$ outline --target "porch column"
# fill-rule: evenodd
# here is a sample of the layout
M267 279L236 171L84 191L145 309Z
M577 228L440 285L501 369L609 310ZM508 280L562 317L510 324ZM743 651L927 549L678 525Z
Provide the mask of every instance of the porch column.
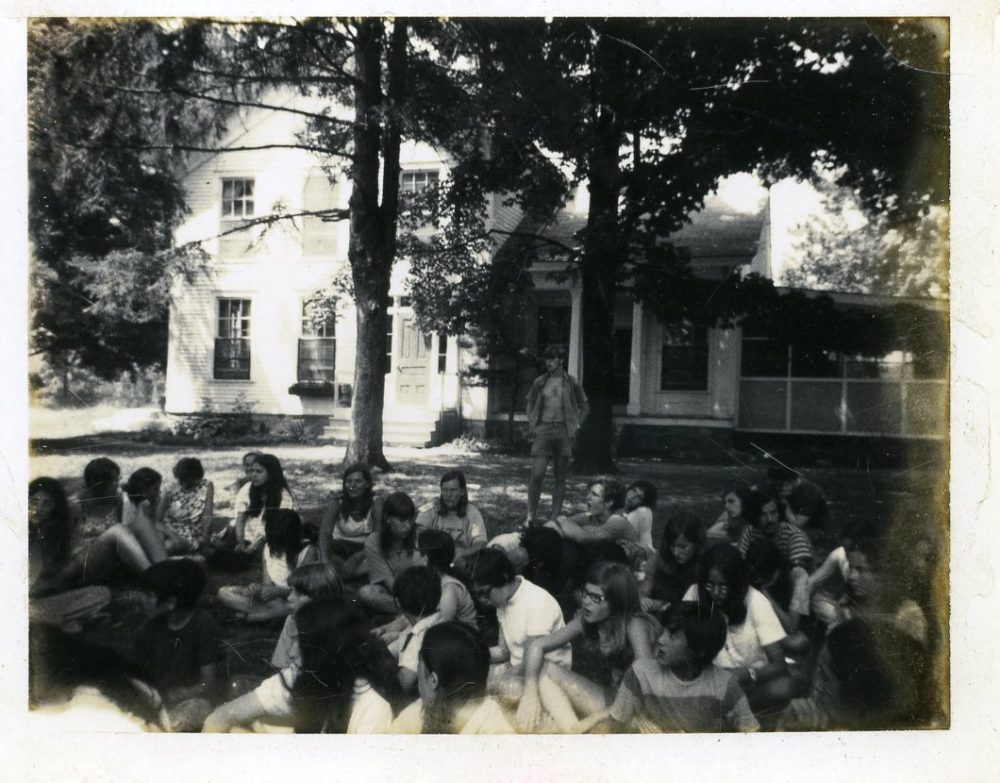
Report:
M576 285L571 288L571 305L570 338L567 361L567 371L582 382L582 374L583 368L581 350L581 332L582 286Z
M644 364L644 334L643 330L644 318L644 312L641 303L634 301L633 306L630 367L629 376L629 399L626 410L628 415L635 416L641 414L643 384L645 368Z

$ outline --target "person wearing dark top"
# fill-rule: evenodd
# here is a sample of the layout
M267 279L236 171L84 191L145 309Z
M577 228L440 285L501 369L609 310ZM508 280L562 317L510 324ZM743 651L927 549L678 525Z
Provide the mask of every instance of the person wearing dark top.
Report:
M141 585L156 596L156 614L142 626L133 645L132 658L142 670L146 682L159 694L168 716L171 729L177 731L197 731L208 714L217 695L220 633L211 615L196 605L205 587L206 578L202 568L192 560L172 559L151 565L142 575Z

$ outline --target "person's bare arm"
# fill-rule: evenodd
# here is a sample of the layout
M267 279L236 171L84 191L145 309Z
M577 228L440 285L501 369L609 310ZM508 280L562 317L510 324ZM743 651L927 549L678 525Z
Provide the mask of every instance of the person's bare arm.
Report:
M332 538L337 518L339 515L339 502L337 498L333 498L324 508L321 518L319 537L320 560L325 563L330 561Z
M542 707L539 689L539 678L542 672L545 653L569 644L583 634L582 621L575 617L569 624L545 636L530 637L526 642L524 660L524 688L517 714L517 722L521 729L528 732L535 730L541 721Z
M549 522L544 526L554 528L566 538L579 543L585 543L609 539L609 537L606 531L600 525L583 527L568 518L561 518L561 519Z
M228 732L234 727L248 724L258 718L267 715L263 705L255 692L250 692L218 707L208 716L203 725L202 732L211 733Z
M204 505L201 520L201 529L203 540L207 541L210 535L214 517L214 482L208 481L207 485Z

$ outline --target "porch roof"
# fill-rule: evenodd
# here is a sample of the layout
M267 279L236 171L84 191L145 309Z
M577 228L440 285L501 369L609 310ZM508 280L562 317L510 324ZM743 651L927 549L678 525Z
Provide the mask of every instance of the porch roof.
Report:
M693 258L746 257L747 263L756 252L764 220L764 206L752 213L739 212L715 197L709 196L702 209L688 214L689 222L668 238L675 246L687 248ZM517 228L518 233L536 235L542 238L537 251L544 256L558 254L559 249L555 243L571 248L579 246L575 235L587 225L587 214L562 208L548 224L526 217Z

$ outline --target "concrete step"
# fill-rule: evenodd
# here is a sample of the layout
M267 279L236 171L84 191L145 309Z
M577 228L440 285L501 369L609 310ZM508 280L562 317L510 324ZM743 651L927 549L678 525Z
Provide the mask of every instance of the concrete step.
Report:
M436 422L383 422L383 441L387 445L426 447L438 444L441 440L438 436ZM326 426L323 431L321 437L326 440L347 441L350 433L350 422L345 420L338 420Z

